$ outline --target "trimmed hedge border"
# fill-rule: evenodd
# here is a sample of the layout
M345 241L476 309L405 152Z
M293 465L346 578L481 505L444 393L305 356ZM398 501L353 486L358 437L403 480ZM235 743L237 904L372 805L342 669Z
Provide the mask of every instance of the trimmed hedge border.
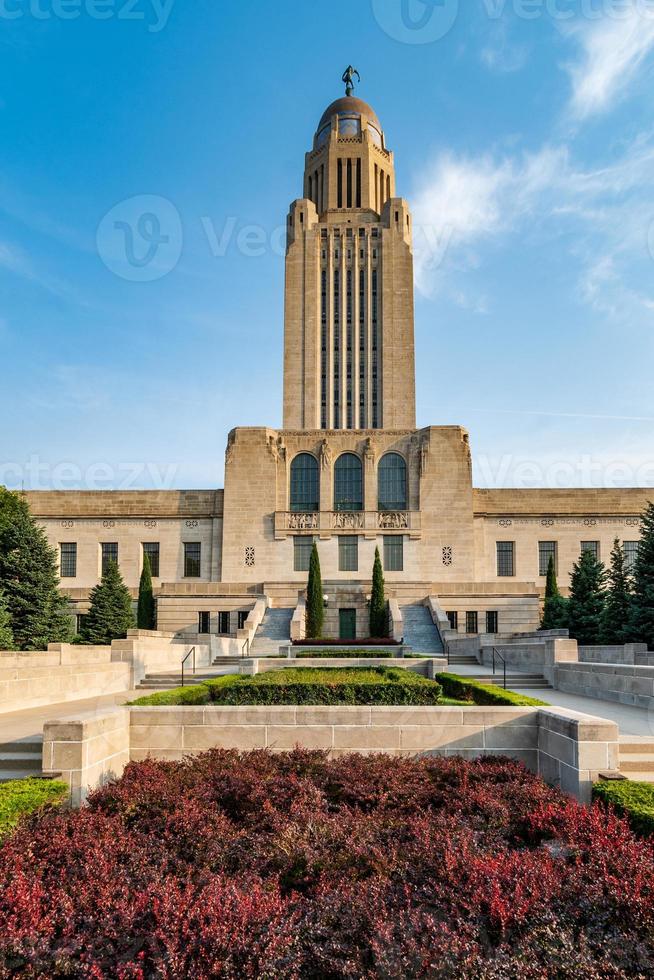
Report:
M439 705L442 694L441 684L401 668L381 666L367 667L286 668L252 676L227 675L187 688L179 688L143 697L129 703L139 706L194 704L248 705L413 705L422 706Z
M495 685L488 685L453 674L438 673L438 681L442 686L444 694L449 697L479 705L542 706L549 706L547 702L511 691Z
M604 780L593 784L593 799L607 806L612 806L619 815L626 816L633 831L640 836L647 837L654 835L654 784L646 782L625 780L615 781Z
M0 785L0 840L10 834L18 824L22 817L51 806L60 806L68 796L69 788L67 784L61 781L35 778L16 779Z
M301 652L294 654L294 658L298 659L319 658L344 659L400 659L397 654L387 650L363 649L335 649L333 650L317 650L314 652Z

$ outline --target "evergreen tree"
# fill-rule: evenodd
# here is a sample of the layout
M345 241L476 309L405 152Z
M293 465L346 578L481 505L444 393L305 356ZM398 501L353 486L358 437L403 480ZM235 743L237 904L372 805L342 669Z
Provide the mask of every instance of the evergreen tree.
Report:
M134 618L130 593L124 583L116 561L109 561L100 582L90 593L90 610L83 622L81 633L83 640L89 643L99 645L109 645L113 639L124 638L128 629L134 627Z
M319 558L317 545L314 541L311 553L307 588L306 611L306 635L308 639L319 639L322 635L324 616L324 601Z
M0 651L12 650L14 646L14 641L9 612L4 594L0 590Z
M376 548L372 576L372 586L370 604L370 637L386 637L388 633L388 628L383 571L378 548Z
M632 586L631 577L626 568L624 550L619 541L616 537L611 554L611 563L607 578L608 583L601 627L601 642L605 644L622 644L629 641L631 626L632 602Z
M641 517L640 537L634 568L633 605L632 614L632 633L630 640L647 643L649 649L654 650L654 503L650 502Z
M579 645L594 645L600 642L602 619L605 601L605 587L606 571L603 565L592 552L586 550L581 553L580 557L573 567L569 605L569 628L571 637L577 639Z
M143 558L143 569L140 577L138 598L137 615L137 625L139 629L148 630L154 630L156 627L155 610L155 602L152 583L151 567L148 555L144 553Z
M35 521L23 496L0 487L0 584L9 614L15 647L22 650L46 649L48 642L68 642L73 638L72 619L68 599L59 591L58 557L56 551L49 545L44 531Z
M558 587L553 557L550 556L548 563L543 614L540 626L541 630L563 629L568 627L569 612L568 601L561 595Z

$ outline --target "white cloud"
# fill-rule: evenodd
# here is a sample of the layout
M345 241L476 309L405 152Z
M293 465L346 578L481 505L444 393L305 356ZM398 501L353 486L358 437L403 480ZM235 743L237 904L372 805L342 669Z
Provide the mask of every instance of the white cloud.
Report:
M623 96L654 46L654 7L639 0L629 0L625 6L619 5L610 9L601 20L584 20L577 23L571 32L581 46L580 61L568 66L573 86L571 108L574 115L581 119L607 110Z
M452 302L470 309L487 309L489 304L470 295L470 276L462 287L462 273L481 266L484 250L518 237L565 237L565 246L577 268L579 301L615 318L641 313L651 321L654 310L654 290L647 292L654 270L654 137L641 137L609 166L588 170L576 164L567 145L545 147L537 153L507 156L487 155L477 158L441 154L434 162L414 195L414 244L416 285L425 296L444 291Z

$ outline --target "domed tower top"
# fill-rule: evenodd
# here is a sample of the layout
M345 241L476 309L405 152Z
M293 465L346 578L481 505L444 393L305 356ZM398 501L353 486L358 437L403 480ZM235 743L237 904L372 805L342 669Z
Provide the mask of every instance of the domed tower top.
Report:
M369 104L353 95L353 76L359 73L349 65L343 75L343 80L346 85L346 95L335 100L323 112L313 139L312 150L305 156L304 197L314 203L319 215L335 210L348 209L360 209L372 211L380 215L386 202L395 196L395 179L392 153L386 147L384 135L378 116Z

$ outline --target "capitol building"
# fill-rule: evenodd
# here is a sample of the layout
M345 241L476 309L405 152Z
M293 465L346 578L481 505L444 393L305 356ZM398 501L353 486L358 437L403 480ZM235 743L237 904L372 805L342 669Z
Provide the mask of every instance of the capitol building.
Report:
M109 561L114 559L135 596L145 553L153 569L158 628L180 634L236 635L257 600L291 615L305 587L312 544L317 542L333 633L347 637L368 635L367 603L375 548L382 558L388 596L407 606L435 597L454 629L463 634L531 631L537 629L548 561L553 556L561 588L566 590L572 565L585 548L606 560L616 537L632 560L649 491L638 489L475 489L472 481L470 433L457 424L416 428L412 218L408 202L397 194L393 153L381 121L370 105L349 93L322 111L305 157L301 194L288 211L285 276L283 428L245 427L230 431L225 454L224 489L167 491L28 491L28 503L60 555L61 584L79 618L88 610L88 596ZM433 366L441 377L448 365Z

